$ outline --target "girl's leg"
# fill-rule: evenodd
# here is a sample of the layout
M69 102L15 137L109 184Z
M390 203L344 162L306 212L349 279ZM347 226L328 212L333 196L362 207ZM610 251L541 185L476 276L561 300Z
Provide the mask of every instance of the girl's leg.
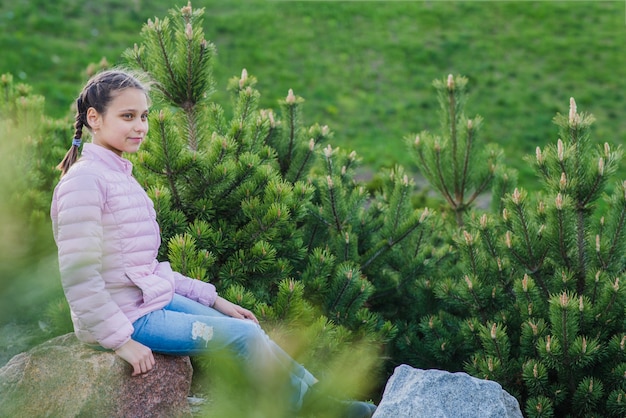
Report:
M249 372L260 379L272 369L289 373L293 396L292 401L296 409L300 407L304 393L317 381L305 368L296 362L266 335L259 325L251 321L228 317L213 309L175 294L171 303L163 309L150 313L134 322L135 331L132 338L151 348L155 352L176 355L194 355L229 350L244 360Z

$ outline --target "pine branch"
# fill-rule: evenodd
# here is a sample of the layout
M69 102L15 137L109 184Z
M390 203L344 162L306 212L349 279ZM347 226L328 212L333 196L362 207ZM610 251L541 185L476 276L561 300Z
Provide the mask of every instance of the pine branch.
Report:
M448 75L444 88L443 83L438 83L440 88L440 100L445 103L446 108L444 112L449 137L448 138L452 144L451 158L452 172L452 187L454 194L454 201L459 202L459 178L457 161L458 162L457 126L457 106L455 94L457 92L454 78L451 74Z
M464 197L463 194L466 187L467 182L469 178L469 168L470 154L473 143L473 123L470 118L467 122L467 135L465 151L465 156L463 164L461 180L462 180L460 187L462 195L461 194L460 200L462 201Z
M456 211L457 207L457 203L450 193L444 179L443 174L441 168L441 147L437 143L434 149L435 153L436 173L436 177L438 181L439 185L439 189L448 203L450 204L451 208Z
M292 180L294 183L300 180L301 176L303 176L305 172L305 168L307 168L309 163L313 160L314 154L314 149L315 143L313 139L311 139L308 151L305 155L305 157L302 162L299 166L295 175Z
M577 248L578 258L577 281L577 290L578 294L583 294L585 287L586 260L585 241L585 216L582 210L577 210Z
M361 263L361 268L365 269L379 257L386 252L392 249L396 245L412 234L415 230L422 226L422 222L418 221L404 231L396 238L390 237L385 240L383 240L378 244L377 248L372 251ZM425 218L428 214L427 210L425 210L426 214L421 217Z

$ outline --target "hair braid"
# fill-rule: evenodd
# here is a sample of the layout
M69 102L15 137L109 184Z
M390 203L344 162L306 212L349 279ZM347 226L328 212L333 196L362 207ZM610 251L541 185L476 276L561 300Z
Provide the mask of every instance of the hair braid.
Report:
M78 152L82 138L82 132L84 124L86 109L81 109L83 103L82 97L77 98L77 110L75 118L75 129L74 138L71 146L58 166L57 169L61 170L61 176L65 175L71 166L75 163L78 158Z

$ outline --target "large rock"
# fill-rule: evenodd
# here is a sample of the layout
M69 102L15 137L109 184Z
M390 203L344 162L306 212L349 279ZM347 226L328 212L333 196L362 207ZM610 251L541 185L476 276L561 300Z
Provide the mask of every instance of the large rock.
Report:
M513 418L523 417L516 399L505 391L496 382L474 378L465 373L453 373L437 370L427 370L415 369L405 364L397 367L386 385L382 399L373 418Z
M177 357L155 354L156 366L151 372L135 377L131 377L132 367L112 352L96 350L79 342L72 333L53 339L14 357L0 370L0 417L141 417L184 417L192 416L187 399L191 386L192 368L189 357Z

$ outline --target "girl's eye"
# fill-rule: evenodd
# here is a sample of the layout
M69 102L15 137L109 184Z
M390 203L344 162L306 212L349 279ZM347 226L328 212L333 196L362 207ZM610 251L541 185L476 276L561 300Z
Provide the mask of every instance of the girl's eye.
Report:
M133 117L133 115L128 113L127 114L123 114L122 117L127 120L131 120Z
M141 117L142 121L146 121L148 118L148 114L142 114Z

